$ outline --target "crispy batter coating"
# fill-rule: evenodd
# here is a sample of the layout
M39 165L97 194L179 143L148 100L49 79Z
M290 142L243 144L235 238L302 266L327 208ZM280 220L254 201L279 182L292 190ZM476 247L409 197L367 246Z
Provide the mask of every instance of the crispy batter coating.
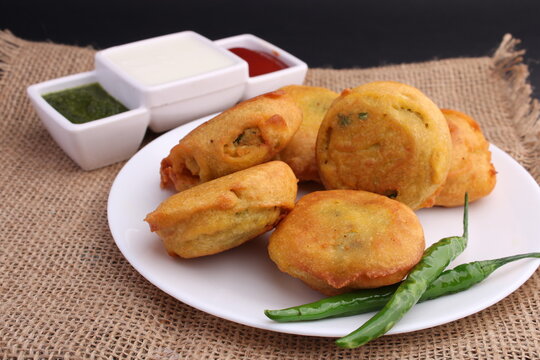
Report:
M435 197L435 205L450 207L464 205L464 195L468 191L470 202L489 195L494 188L496 183L496 172L491 160L491 154L488 148L489 144L482 133L481 129L477 122L466 114L458 111L446 109L441 109L448 123L451 135L453 147L453 152L452 161L449 173L440 193Z
M339 94L326 88L320 87L297 85L292 85L280 88L291 96L303 112L303 120L300 127L287 146L278 154L277 158L289 164L300 181L315 181L320 182L315 155L315 145L318 132L321 123L328 109L333 101L337 98Z
M205 183L173 195L160 204L156 210L147 215L145 221L149 223L152 232L156 232L162 240L169 255L177 255L183 258L191 258L214 254L233 248L271 229L293 208L297 190L297 180L289 166L281 161L271 161Z
M276 91L242 102L196 128L182 139L161 162L161 184L163 188L170 187L180 191L205 182L270 160L286 146L302 122L302 115L301 111L291 98L282 91Z
M364 191L348 190L331 190L310 193L301 198L289 215L281 222L271 236L268 249L271 258L281 270L301 280L314 289L328 295L343 293L353 289L378 287L395 283L401 280L422 256L425 245L422 227L414 212L404 204L380 195Z
M370 83L343 92L331 105L321 125L318 135L316 149L317 161L322 182L327 189L355 189L369 191L388 196L404 203L414 209L433 205L434 196L445 180L450 167L451 157L451 139L447 123L439 108L426 96L416 88L396 82L383 81Z

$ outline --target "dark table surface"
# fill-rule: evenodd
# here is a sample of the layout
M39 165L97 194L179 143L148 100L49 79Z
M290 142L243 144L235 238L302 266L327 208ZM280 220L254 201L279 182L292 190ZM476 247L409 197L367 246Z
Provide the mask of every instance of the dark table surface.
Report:
M187 30L193 30L213 40L243 33L252 33L292 53L308 63L309 67L329 67L338 68L363 67L455 57L484 56L493 52L506 32L522 40L521 47L527 50L526 61L531 70L531 81L535 90L534 94L538 99L540 84L540 31L537 20L540 10L540 0L490 1L476 0L430 1L426 0L392 1L373 1L350 0L332 1L308 0L238 1L124 0L73 1L69 0L34 1L8 1L4 2L0 14L0 28L11 30L17 36L31 40L56 42L84 46L91 45L99 49L156 36Z

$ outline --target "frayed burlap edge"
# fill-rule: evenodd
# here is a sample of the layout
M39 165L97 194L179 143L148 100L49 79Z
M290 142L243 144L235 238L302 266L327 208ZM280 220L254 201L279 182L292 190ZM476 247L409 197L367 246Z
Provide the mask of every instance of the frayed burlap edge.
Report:
M2 81L5 73L8 72L10 66L11 60L16 58L17 52L20 48L23 41L15 36L8 30L1 30L0 33L0 92L4 85L4 81Z
M522 163L536 180L540 181L540 102L536 99L532 99L532 88L529 82L529 74L528 67L523 63L525 51L517 48L521 41L515 38L510 34L505 34L500 45L493 55L493 70L495 75L499 77L509 85L505 88L507 92L507 98L511 100L507 103L508 113L512 117L508 120L514 124L518 135L523 144L528 156L523 159Z

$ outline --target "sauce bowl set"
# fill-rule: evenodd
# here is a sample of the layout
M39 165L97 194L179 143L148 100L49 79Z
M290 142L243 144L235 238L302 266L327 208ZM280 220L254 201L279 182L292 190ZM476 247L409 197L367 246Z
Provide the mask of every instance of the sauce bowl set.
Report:
M84 170L92 170L130 158L139 148L147 129L157 132L167 131L192 120L227 109L240 101L271 91L286 85L303 83L307 70L306 63L277 47L251 34L239 35L215 41L210 40L193 31L185 31L108 48L95 53L95 70L51 80L29 86L26 93L46 129L64 152ZM60 92L65 93L67 102L74 99L69 90L95 83L99 84L108 94L126 107L127 111L80 124L72 122L66 114L62 114L44 99L44 95ZM281 69L251 77L249 73L249 67L259 65L234 54L230 48L244 48L261 55L272 61L286 65Z

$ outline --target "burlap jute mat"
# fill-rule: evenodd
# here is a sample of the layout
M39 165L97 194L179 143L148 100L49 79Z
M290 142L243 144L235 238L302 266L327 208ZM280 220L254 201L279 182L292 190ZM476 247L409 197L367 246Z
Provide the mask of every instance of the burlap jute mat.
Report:
M109 187L123 164L117 164L91 172L83 172L57 147L40 122L26 97L25 88L31 84L93 68L93 49L24 41L4 30L0 35L0 204L0 358L16 359L277 359L540 359L540 271L504 300L476 314L442 326L406 334L385 336L357 350L343 350L336 347L332 339L289 335L250 328L211 316L188 306L162 292L148 282L129 265L115 245L108 228L106 209ZM456 108L470 114L480 122L488 139L518 160L540 181L539 104L530 98L531 90L527 82L528 71L522 60L523 52L516 49L517 41L507 34L493 57L462 58L368 69L335 70L311 69L306 83L339 90L373 80L390 79L416 85L442 107Z

